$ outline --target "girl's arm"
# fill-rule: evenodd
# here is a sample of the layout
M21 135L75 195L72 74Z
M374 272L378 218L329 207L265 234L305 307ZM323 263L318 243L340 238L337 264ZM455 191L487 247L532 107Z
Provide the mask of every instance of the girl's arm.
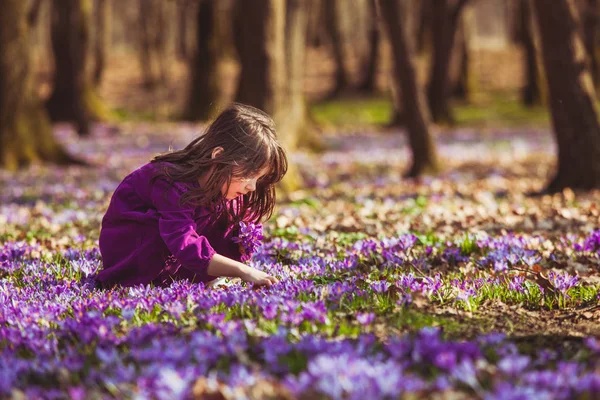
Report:
M240 277L244 281L253 283L259 286L269 286L274 283L278 283L277 279L261 271L234 260L215 253L208 265L208 274L214 276Z

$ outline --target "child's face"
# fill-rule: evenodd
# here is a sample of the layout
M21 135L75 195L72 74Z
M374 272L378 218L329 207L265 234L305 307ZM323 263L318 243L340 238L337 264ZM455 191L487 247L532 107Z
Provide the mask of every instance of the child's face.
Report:
M250 177L232 177L230 184L228 189L226 184L223 186L222 191L227 200L231 200L245 194L253 191L256 189L257 181L261 178L267 173L267 169L265 169L256 174Z

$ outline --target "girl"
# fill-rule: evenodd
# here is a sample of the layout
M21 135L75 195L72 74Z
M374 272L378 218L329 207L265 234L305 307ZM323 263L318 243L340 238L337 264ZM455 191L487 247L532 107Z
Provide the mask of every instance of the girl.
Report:
M268 286L277 282L275 278L242 263L250 258L253 249L244 249L242 245L248 242L248 237L240 238L240 226L244 227L242 235L248 235L248 229L256 224L254 241L262 237L260 221L271 217L275 201L274 185L282 179L287 170L287 159L284 151L277 141L274 124L270 116L255 108L240 104L233 104L223 111L208 128L204 135L197 138L181 150L158 156L126 177L116 189L103 219L99 242L104 266L95 279L104 288L118 285L129 286L143 284L167 285L174 280L187 279L193 282L210 282L221 276L238 277L257 286Z

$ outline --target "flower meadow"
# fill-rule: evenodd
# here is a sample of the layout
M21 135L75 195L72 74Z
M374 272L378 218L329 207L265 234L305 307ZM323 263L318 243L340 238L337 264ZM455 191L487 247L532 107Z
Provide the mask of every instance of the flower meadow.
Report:
M293 153L308 186L280 201L276 213L265 225L264 239L251 224L240 227L238 244L249 251L257 249L248 263L277 277L280 283L259 291L236 280L211 288L181 280L166 288L145 286L99 291L91 278L102 265L97 243L102 215L116 186L125 175L171 145L178 149L199 133L195 126L126 126L119 132L99 124L90 138L80 139L59 125L56 133L72 152L95 164L93 168L40 166L16 173L0 173L0 398L86 399L91 398L181 399L194 398L348 399L445 398L519 399L591 399L600 397L600 192L526 196L542 188L552 170L554 146L548 133L542 131L446 132L437 141L447 169L437 177L406 181L401 177L409 157L401 134L351 133L327 137L329 151L316 155Z

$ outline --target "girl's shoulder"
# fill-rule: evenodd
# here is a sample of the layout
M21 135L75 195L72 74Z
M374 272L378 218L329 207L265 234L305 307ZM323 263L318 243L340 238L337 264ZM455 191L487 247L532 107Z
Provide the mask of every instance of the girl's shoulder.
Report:
M188 191L196 188L196 185L190 183L173 181L164 173L169 164L162 162L150 162L141 166L125 177L117 189L118 191L133 190L143 197L148 197L154 190L160 190L165 193L173 192L179 196Z

